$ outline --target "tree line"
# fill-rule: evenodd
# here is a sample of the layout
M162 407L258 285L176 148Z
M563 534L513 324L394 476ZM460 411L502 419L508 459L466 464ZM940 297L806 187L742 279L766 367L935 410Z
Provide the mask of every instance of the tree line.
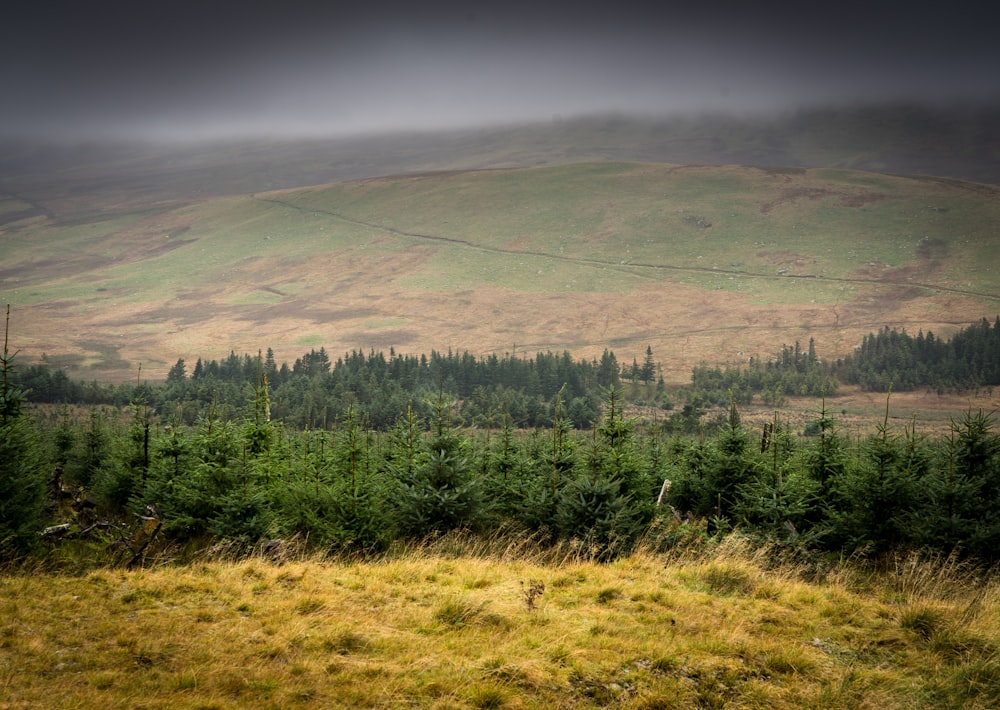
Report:
M171 367L165 381L110 384L77 381L43 361L20 368L9 376L37 402L124 406L137 399L189 426L209 403L229 412L237 412L261 376L267 377L274 415L293 428L323 428L351 406L364 425L385 431L411 407L427 418L432 394L442 390L461 404L454 417L465 426L497 427L508 417L515 429L551 426L557 396L575 429L590 429L598 418L605 391L618 386L628 401L669 410L680 404L686 409L673 415L676 428L690 427L693 412L704 406L727 406L729 402L781 406L788 396L832 397L843 383L874 391L926 388L942 392L1000 385L1000 317L991 325L985 318L944 341L922 331L916 336L887 328L867 336L854 354L832 361L819 358L813 338L804 349L799 343L783 346L772 358L751 357L746 365L723 368L702 364L693 368L690 385L668 391L650 346L641 363L621 364L613 351L605 350L600 358L574 360L568 352L476 357L466 351L421 355L352 351L333 360L323 347L303 354L291 364L276 362L272 349L252 355L232 353L220 360L198 358L192 368L182 357Z
M822 397L836 395L839 383L818 358L814 339L810 339L807 350L803 350L798 341L792 346L783 345L781 350L773 359L750 358L746 367L733 367L725 369L701 365L694 368L692 378L692 390L708 402L723 404L731 400L742 405L751 404L757 396L764 405L781 406L787 396L801 396Z
M866 390L885 392L891 388L898 391L927 388L942 392L948 390L965 390L1000 385L1000 315L991 323L985 318L963 329L947 340L937 339L931 331L925 335L921 330L915 337L903 331L886 328L865 337L855 353L837 361L831 371L844 383L861 385Z
M557 396L565 406L565 414L578 429L590 428L598 416L602 390L620 384L621 371L614 353L606 350L598 360L573 360L569 354L539 353L531 357L489 355L478 358L466 351L414 356L395 353L351 351L333 361L322 346L297 358L292 365L276 363L272 349L256 355L232 353L222 361L198 358L192 369L183 358L174 364L164 381L103 385L76 382L45 364L33 364L16 373L15 380L36 402L125 405L137 399L185 424L192 424L208 404L233 412L241 408L249 392L263 376L267 380L273 415L296 429L327 427L350 407L366 425L385 431L411 407L416 407L420 416L428 417L431 397L440 390L462 403L456 415L465 425L497 426L506 417L519 429L550 425Z

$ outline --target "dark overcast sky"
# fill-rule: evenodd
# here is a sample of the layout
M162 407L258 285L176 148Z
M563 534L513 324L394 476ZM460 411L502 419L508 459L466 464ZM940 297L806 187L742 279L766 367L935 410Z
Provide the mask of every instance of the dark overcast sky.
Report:
M661 2L653 8L641 3L447 2L372 0L361 3L283 1L47 2L40 0L4 10L0 27L0 134L33 133L54 136L202 138L234 135L343 133L435 128L539 120L601 112L654 114L682 110L775 111L794 105L859 100L1000 98L1000 49L995 12L982 0L928 4L913 2Z

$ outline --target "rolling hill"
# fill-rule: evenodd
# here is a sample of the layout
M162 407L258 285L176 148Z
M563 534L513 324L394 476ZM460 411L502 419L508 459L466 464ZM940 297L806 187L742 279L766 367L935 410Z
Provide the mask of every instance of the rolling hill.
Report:
M50 190L45 201L11 191L0 198L0 291L12 307L11 339L29 360L47 354L77 377L113 380L133 377L141 362L143 375L162 376L177 358L214 357L272 347L280 361L322 345L332 353L371 348L417 353L454 348L478 354L566 349L585 358L611 348L624 361L652 347L668 381L686 382L694 363L738 363L753 355L769 356L783 344L815 337L821 357L835 357L851 351L864 334L886 325L945 334L1000 310L1000 188L987 184L826 168L719 166L601 161L518 168L434 171L224 196L180 196L155 183L140 201L141 182L111 178L90 195Z

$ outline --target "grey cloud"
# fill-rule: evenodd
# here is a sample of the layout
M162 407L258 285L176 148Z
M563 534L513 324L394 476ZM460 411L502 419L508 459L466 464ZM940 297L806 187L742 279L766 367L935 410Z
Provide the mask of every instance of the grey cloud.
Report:
M843 100L997 98L1000 50L990 36L983 9L952 4L947 14L885 3L807 7L789 3L666 3L654 10L638 4L600 6L454 3L387 5L287 2L279 6L249 2L234 6L225 2L157 5L56 3L60 11L51 16L30 7L17 9L0 46L0 82L7 88L0 132L172 138L281 133L340 133L432 128L529 120L594 112L773 111L796 105Z

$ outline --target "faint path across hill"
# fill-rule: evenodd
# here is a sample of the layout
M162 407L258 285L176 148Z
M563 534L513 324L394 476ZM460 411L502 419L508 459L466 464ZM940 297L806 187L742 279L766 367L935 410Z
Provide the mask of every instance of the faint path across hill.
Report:
M723 268L653 264L632 261L620 262L582 257L575 257L530 250L510 249L481 245L460 238L411 232L353 218L333 211L302 206L276 198L251 195L251 198L259 202L271 203L307 214L325 216L353 225L374 229L405 238L455 245L482 252L515 256L533 256L576 264L590 265L613 269L647 278L653 278L642 272L646 270L728 275L775 280L789 279L796 280L813 280L822 282L873 285L898 285L932 292L947 293L996 301L1000 301L1000 294L975 291L907 280L900 280L854 277L836 277L808 274L772 274Z

